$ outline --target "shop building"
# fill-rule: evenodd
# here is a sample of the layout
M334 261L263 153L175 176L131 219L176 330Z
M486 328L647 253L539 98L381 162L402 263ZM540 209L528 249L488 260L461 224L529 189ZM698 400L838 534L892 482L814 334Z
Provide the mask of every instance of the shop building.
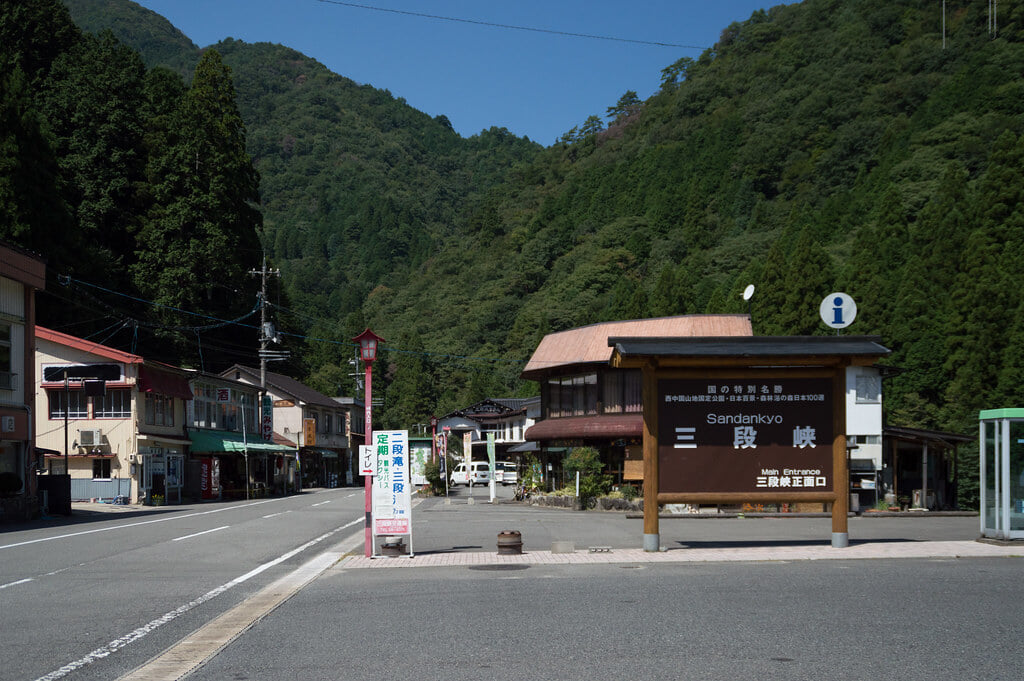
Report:
M352 405L345 405L289 377L271 372L265 372L265 390L272 403L273 429L276 436L296 444L298 453L298 469L302 487L333 487L348 484L355 469L357 447L363 441L352 442ZM220 374L222 377L260 387L262 372L257 368L235 365Z
M642 478L643 404L641 371L637 369L619 369L609 366L612 352L607 339L614 336L653 337L713 337L752 336L749 315L683 315L670 317L601 323L550 334L543 338L521 374L521 378L537 381L541 387L540 419L525 431L525 441L536 443L538 456L549 487L558 487L562 459L572 447L590 446L598 449L615 484L637 482Z
M122 500L137 503L180 503L183 495L185 454L190 443L186 428L186 405L192 396L186 371L43 327L36 327L35 367L41 381L35 404L37 445L54 453L46 455L43 474L71 474L71 500Z
M253 498L297 492L299 488L297 464L297 447L292 443L264 439L258 410L259 386L203 372L193 372L190 384L193 395L188 411L190 455L186 463L186 494L191 498L204 500L246 498Z

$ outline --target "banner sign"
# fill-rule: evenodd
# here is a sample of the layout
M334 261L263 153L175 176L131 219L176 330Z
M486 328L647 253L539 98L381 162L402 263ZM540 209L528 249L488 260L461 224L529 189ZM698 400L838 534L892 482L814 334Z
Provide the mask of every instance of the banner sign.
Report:
M824 492L833 490L832 452L833 428L832 379L824 378L759 376L754 378L660 379L658 383L659 492L678 493L748 493Z
M376 452L374 447L370 445L359 445L359 475L367 476L372 476L376 475Z
M303 441L302 446L307 447L312 447L316 445L316 420L312 418L303 418Z
M261 430L262 439L266 441L272 441L273 433L273 403L272 398L268 395L264 395L262 399Z
M375 431L372 436L376 459L376 474L372 482L372 503L373 535L396 535L411 534L410 452L408 442L408 431Z

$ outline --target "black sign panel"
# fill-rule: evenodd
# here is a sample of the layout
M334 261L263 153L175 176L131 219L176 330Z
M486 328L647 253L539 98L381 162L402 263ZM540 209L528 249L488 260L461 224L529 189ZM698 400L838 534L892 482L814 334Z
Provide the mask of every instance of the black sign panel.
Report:
M77 382L83 379L94 379L115 382L121 380L121 366L116 364L91 364L87 365L45 366L43 372L43 382L63 382L66 375L69 380Z
M755 378L658 379L659 492L672 493L779 493L832 491L833 395L831 378L765 377Z

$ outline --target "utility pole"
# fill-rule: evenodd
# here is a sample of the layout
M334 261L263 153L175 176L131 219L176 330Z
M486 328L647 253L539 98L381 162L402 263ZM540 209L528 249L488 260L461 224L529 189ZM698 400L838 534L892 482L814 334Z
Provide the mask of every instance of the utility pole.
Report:
M281 276L281 269L266 269L266 254L263 254L263 265L258 269L250 269L249 273L260 278L260 290L257 296L259 304L259 403L257 410L260 437L266 438L262 426L263 420L261 412L263 403L263 399L266 395L266 361L280 361L288 358L290 352L286 350L268 350L266 344L270 341L281 343L281 335L273 329L273 323L267 320L266 301L266 281L269 276Z

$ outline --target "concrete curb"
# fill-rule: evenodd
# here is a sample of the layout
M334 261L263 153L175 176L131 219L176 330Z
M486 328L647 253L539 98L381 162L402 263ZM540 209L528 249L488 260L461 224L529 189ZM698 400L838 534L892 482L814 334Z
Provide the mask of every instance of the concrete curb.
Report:
M1024 558L1024 546L1005 546L977 541L937 541L910 542L862 543L836 549L827 544L816 546L775 546L707 549L679 548L648 553L640 549L619 549L596 551L581 550L570 553L554 553L550 551L527 551L520 555L499 555L489 552L441 552L391 558L369 558L352 555L343 558L335 567L339 569L445 567L617 564L622 563L681 563L888 559L924 558L929 559L986 558Z

